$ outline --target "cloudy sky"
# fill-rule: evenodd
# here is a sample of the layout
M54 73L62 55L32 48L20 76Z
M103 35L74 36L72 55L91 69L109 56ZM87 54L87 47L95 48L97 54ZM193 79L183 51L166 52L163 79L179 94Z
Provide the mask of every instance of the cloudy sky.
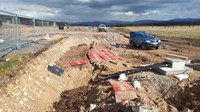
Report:
M199 14L200 8L200 0L0 0L0 10L8 11L22 15L30 16L35 18L52 20L57 21L77 22L78 21L107 21L114 20L127 21L144 20L148 19L159 20L165 20L177 18L200 18L200 12Z

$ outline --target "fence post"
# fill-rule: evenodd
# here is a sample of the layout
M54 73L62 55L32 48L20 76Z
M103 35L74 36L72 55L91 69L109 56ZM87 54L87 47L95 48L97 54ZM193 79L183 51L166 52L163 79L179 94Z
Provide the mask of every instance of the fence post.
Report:
M50 32L49 20L47 23L47 34L51 33Z
M33 18L33 42L35 42L36 41L35 36L35 18Z
M13 36L17 37L16 36L16 30L15 27L16 29L15 21L15 17L12 17L13 30ZM6 33L5 34L6 36Z
M4 24L3 26L3 21L0 21L0 34L3 34L3 28Z
M18 18L17 17L18 24L17 22L18 26L18 32L19 30L18 34L21 35L22 35L23 31L22 33L22 28L24 28L20 26L21 22L22 21Z
M44 21L42 19L42 36L44 36Z
M16 48L19 49L20 48L19 43L19 31L18 20L18 16L16 14L15 19L15 27L16 41Z

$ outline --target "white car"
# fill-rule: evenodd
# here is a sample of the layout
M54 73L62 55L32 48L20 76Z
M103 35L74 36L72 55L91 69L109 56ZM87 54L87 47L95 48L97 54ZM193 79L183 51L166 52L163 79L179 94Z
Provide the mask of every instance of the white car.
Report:
M98 27L98 31L100 32L104 31L102 32L107 32L108 30L108 29L105 24L100 24Z

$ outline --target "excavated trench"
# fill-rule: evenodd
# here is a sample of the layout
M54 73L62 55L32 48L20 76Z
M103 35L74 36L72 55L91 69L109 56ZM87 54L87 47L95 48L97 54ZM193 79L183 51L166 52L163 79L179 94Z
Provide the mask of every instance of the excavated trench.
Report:
M3 88L1 88L0 93L0 103L1 107L0 110L5 111L12 111L25 112L29 111L36 112L47 111L51 110L52 104L59 98L59 94L63 91L72 89L87 85L91 78L92 74L92 68L90 64L85 65L81 70L78 68L72 68L69 64L70 61L80 58L84 60L86 58L85 53L87 52L89 44L93 41L91 40L93 39L85 41L81 38L77 38L75 39L70 37L62 40L56 44L50 47L35 57L34 57L24 64L23 68L16 72L15 81L14 79ZM48 65L55 65L61 67L65 70L63 76L59 76L48 71ZM68 57L61 57L66 56L66 52Z
M63 111L70 112L74 112L81 111L79 110L85 111L89 110L90 104L95 104L99 106L95 110L102 111L112 111L116 109L115 101L113 95L114 97L114 93L111 86L108 81L95 83L91 80L92 76L86 79L86 80L90 80L88 83L79 87L76 84L74 85L75 89L71 89L63 91L60 95L60 99L53 104L53 109L57 112L65 112ZM79 44L81 45L71 47L69 51L64 54L56 64L63 68L67 73L71 77L77 77L74 75L78 75L73 72L75 70L80 70L80 75L85 76L89 74L93 74L94 72L93 70L94 68L89 62L87 58L87 53L89 49L89 46L85 44ZM79 59L86 60L87 64L81 67L81 71L79 67L74 67L72 68L69 63L74 60L78 60ZM84 79L80 80L77 80L77 83L81 83ZM85 72L84 69L88 69L88 72Z
M113 89L108 81L94 82L90 79L93 77L93 70L94 68L89 62L86 55L89 49L89 45L92 41L92 39L84 42L82 38L67 38L69 39L64 39L60 42L46 50L36 57L28 62L23 69L19 71L20 77L14 82L8 85L6 90L4 94L0 99L0 105L2 105L2 111L20 111L22 112L31 111L35 112L38 111L75 112L79 111L82 112L90 110L91 104L95 104L97 106L94 111L103 112L107 111L111 112L118 112L122 111L122 106L115 103L115 97ZM200 80L194 82L186 80L186 81L179 82L176 78L159 75L149 72L144 73L152 76L152 80L148 81L142 81L141 83L144 89L141 91L135 90L138 96L147 98L153 101L155 105L159 110L161 112L167 112L171 111L174 112L182 110L185 107L192 109L198 112L200 104L200 98L199 94ZM129 58L130 62L134 62L138 65L148 63L157 62L157 60L152 60L149 54L146 58L144 54L140 55L131 53L131 55L119 55L123 58ZM63 76L58 76L49 72L47 69L48 64L56 65L64 69L64 73ZM85 60L87 64L81 67L73 67L68 63L78 59ZM114 72L118 72L119 69L116 68L111 71ZM156 57L164 57L159 55ZM104 71L105 73L108 71Z
M169 77L148 72L144 73L149 75L153 78L149 81L142 81L141 83L144 88L141 95L141 91L137 91L138 96L144 97L151 100L157 108L159 112L176 112L181 111L185 108L192 109L198 112L200 104L199 93L200 93L199 88L200 81L196 81L189 83L190 81L188 80L180 82L174 77ZM64 112L62 111L71 112L84 112L90 110L91 104L95 104L97 107L93 111L103 112L108 111L119 112L123 111L126 112L130 111L130 108L126 110L120 104L116 104L115 101L114 92L109 82L107 81L98 82L94 82L90 80L90 82L84 86L79 87L74 89L68 90L63 91L60 95L60 99L53 103L53 109L57 112ZM76 47L72 47L57 63L57 64L66 69L70 67L64 63L63 64L63 60L69 60L66 62L70 62L70 60L77 59L81 58L87 60L86 54L88 49L84 44L82 44ZM142 56L130 54L130 55L125 54L120 56L125 57L130 56L135 58L129 61L134 61L137 59L137 63L145 63L143 62L149 63L153 60L144 60ZM77 52L79 48L82 52ZM91 66L90 71L93 67L88 63ZM88 75L83 73L82 75Z
M141 95L141 91L135 92L140 96L149 99L153 101L157 107L159 111L166 112L172 111L177 112L182 110L186 107L195 110L199 110L199 92L198 88L199 86L199 81L189 83L188 80L186 81L179 82L176 78L159 75L149 72L145 72L153 78L149 81L142 81L141 83L144 88ZM77 88L63 91L60 95L60 99L53 103L53 107L56 112L82 112L89 111L91 104L95 104L97 106L94 111L103 112L107 111L120 112L122 111L127 112L131 110L131 108L124 109L120 104L116 104L115 101L114 92L109 82L107 81L95 82L91 81L84 86ZM65 55L64 54L58 62L57 60L57 64L66 69L70 67L67 65L64 60L68 60L66 62L70 62L70 60L76 59L80 59L88 60L86 56L88 49L86 45L82 44L76 47L72 47ZM93 66L90 66L90 70L92 70ZM126 55L122 55L122 57L126 57ZM132 59L133 60L138 57L137 56ZM140 57L137 59L142 60ZM84 52L78 52L82 50Z

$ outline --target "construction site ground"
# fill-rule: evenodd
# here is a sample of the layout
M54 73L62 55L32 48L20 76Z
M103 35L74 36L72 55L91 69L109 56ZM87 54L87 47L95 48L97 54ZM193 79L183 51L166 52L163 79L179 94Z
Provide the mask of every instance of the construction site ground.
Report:
M119 45L110 45L111 42L107 41L106 32L98 32L95 30L91 31L84 27L71 27L65 31L50 35L53 38L49 40L41 40L36 44L23 48L18 51L14 51L7 56L12 60L17 60L17 64L13 67L12 71L1 72L0 106L0 112L28 112L26 111L35 112L47 111L49 112L53 111L60 112L82 112L89 111L91 103L98 106L92 111L103 112L119 112L123 111L128 112L132 109L128 107L122 107L120 103L119 104L115 103L115 94L108 80L94 81L94 80L98 74L108 74L115 73L120 71L133 69L134 67L163 62L167 55L168 54L174 54L183 56L187 56L191 60L200 60L200 46L199 41L194 44L194 40L181 41L177 42L177 38L163 37L159 37L162 41L161 47L157 50L142 50L138 47L133 47L129 46L129 41L126 35L120 34L121 40ZM134 74L129 76L135 76L145 74L150 76L152 80L141 81L142 89L135 91L138 96L151 102L152 104L158 112L177 112L189 109L198 112L200 111L200 73L199 69L200 63L195 61L189 66L195 69L192 73L188 73L189 77L187 80L180 81L172 75L161 75L156 72L143 72ZM89 62L87 53L93 40L99 44L99 48L104 49L109 49L118 56L127 61L129 66L118 65L108 62L100 63L108 68L104 70L97 69ZM61 76L55 75L47 70L47 65L56 65L64 69L64 74ZM86 61L86 65L79 67L71 67L70 62L79 59Z

